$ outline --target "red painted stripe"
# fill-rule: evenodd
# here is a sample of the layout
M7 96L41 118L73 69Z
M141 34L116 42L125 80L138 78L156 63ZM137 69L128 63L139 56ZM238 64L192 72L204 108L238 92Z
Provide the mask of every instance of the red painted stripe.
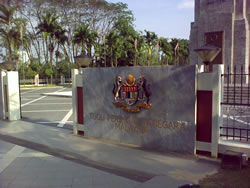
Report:
M196 137L197 141L207 142L211 142L212 134L212 91L197 91L197 133Z
M199 150L196 150L196 154L205 156L209 156L210 157L211 156L211 152Z
M84 118L83 103L83 88L81 87L77 87L77 118L78 124L84 124Z
M8 86L6 85L4 85L4 90L5 104L5 112L8 112Z

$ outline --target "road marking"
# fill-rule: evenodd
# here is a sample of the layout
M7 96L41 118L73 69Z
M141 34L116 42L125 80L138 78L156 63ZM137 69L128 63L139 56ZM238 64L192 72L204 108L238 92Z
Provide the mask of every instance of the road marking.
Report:
M35 123L42 124L57 124L61 122L62 121L52 121L50 122L37 122ZM73 121L67 121L64 123L73 123Z
M33 111L21 111L24 113L29 113L36 112L34 113L45 112L65 112L69 110L35 110Z
M56 98L51 99L53 98L47 98L42 101L53 101L58 100L62 101L63 99L63 101L67 100L71 100L71 98L67 98L55 97Z
M57 126L58 127L63 127L65 123L66 123L73 113L73 109L71 109L62 120Z
M34 95L32 96L20 96L23 97L32 98L36 98L42 96L39 94L35 96Z
M37 103L33 104L29 104L32 105L56 105L54 104L59 105L70 105L68 104L72 105L72 103Z
M68 88L62 88L54 92L53 93L59 92Z
M29 93L28 95L33 96L42 94L40 93ZM26 95L26 93L21 93L21 95Z
M34 96L35 95L40 95L42 93L37 92L39 93L29 93L28 95ZM21 93L21 95L25 94L27 93Z
M47 96L43 96L39 98L38 98L26 103L21 105L21 107L28 105L42 99L46 97ZM23 110L22 112L24 112Z
M250 117L250 115L244 115L242 116L234 116L232 117L241 118L246 118Z
M45 153L39 152L33 152L31 153L22 153L19 157L18 155L19 158L34 157L40 157L38 158L45 157L52 157L54 156Z
M12 163L26 148L19 146L15 145L13 148L0 158L0 173Z
M42 88L38 89L32 90L31 91L21 92L21 94L29 93L35 91L41 90Z
M250 123L248 123L240 119L236 118L232 116L229 116L223 115L223 118L227 118L228 117L232 120L234 120L238 122L246 125L250 125Z
M31 101L21 105L21 107L28 105L42 99L48 96L43 96L37 99L35 99ZM61 91L67 88L63 88L57 91L54 92L57 92ZM22 110L22 112L23 112L23 111Z

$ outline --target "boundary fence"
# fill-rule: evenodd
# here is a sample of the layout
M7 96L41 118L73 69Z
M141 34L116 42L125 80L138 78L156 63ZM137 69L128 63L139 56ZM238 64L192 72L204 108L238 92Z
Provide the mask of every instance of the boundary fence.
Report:
M227 140L231 140L243 142L250 142L250 84L249 80L250 72L250 66L247 71L242 65L239 70L235 65L232 72L228 66L226 70L225 69L225 73L221 75L224 79L224 98L222 103L221 103L223 111L223 118L224 116L223 126L220 127L220 138Z

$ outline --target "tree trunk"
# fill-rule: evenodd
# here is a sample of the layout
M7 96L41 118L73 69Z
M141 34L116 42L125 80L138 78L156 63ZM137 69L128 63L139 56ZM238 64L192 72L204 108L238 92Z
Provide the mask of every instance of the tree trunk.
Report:
M150 59L149 55L147 56L148 66L150 65Z
M51 74L51 78L49 79L51 79L50 83L52 86L53 82L53 74Z
M46 55L46 52L44 52L48 49L45 50L45 38L42 43L43 49L44 54L45 62L48 62Z
M66 56L69 60L70 62L70 58L65 46L64 44L63 46L63 51Z
M112 48L111 46L111 67L114 67L113 62L113 55L112 52L113 54Z
M117 63L118 65L117 61L117 57L115 55L115 64L116 68L118 66Z
M12 55L11 42L7 36L8 43L8 47L9 53L8 60L11 61L12 61Z

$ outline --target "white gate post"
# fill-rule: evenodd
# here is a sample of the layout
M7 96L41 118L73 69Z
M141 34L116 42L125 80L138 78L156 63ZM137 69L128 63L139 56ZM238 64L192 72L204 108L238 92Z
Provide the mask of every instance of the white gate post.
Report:
M4 78L6 75L7 74L3 71L0 71L0 119L4 119L5 115L5 109L4 111L5 107L4 92Z
M65 76L63 75L62 74L60 78L61 84L65 84Z
M72 99L73 117L73 130L74 134L79 134L80 132L84 133L84 128L82 123L81 125L78 121L78 119L79 115L83 117L83 114L77 114L79 113L78 110L79 104L83 109L83 104L80 104L78 100L79 96L78 96L78 87L82 88L83 86L83 80L82 75L78 69L72 69ZM80 96L80 97L84 97L82 96Z
M221 75L224 73L224 65L213 65L213 72L202 72L198 73L197 78L197 90L202 91L212 91L212 128L211 139L211 143L207 142L204 142L196 141L196 146L197 150L206 151L211 152L212 157L217 157L218 153L219 131L219 127L223 125L223 110L221 104L223 100L223 93L224 81Z
M35 75L34 81L35 85L35 86L39 86L39 74Z
M3 72L2 70L0 79L1 91L0 97L1 95L0 104L1 104L0 108L0 112L1 118L10 120L10 121L14 120L18 120L21 119L20 110L20 102L19 83L19 79L18 72L16 71L9 71Z

